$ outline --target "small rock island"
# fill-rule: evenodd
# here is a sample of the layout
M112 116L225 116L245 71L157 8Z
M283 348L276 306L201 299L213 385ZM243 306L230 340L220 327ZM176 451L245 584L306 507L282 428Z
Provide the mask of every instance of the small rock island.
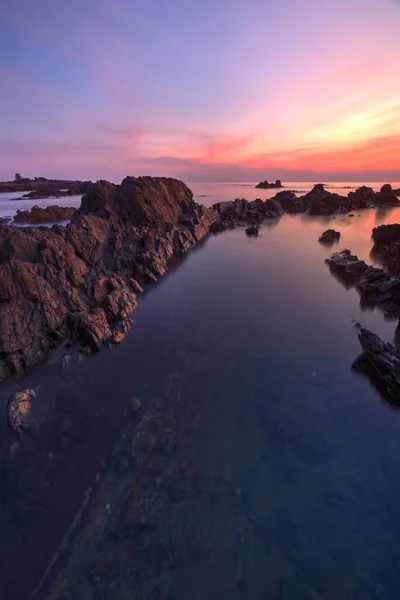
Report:
M283 187L281 182L280 180L276 180L275 183L270 183L266 180L257 184L255 187L261 189L268 189L281 188Z

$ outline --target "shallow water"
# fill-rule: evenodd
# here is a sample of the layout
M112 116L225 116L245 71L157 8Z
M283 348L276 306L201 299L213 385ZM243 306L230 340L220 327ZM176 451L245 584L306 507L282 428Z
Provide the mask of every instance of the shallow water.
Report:
M44 208L50 206L55 205L69 207L79 207L81 202L82 195L78 195L65 197L51 197L43 199L37 199L21 198L26 192L15 192L13 193L0 193L0 217L3 218L5 217L14 218L18 210L29 210L36 205ZM47 226L51 226L53 224L44 224Z
M382 400L369 381L350 370L360 350L354 323L358 321L390 342L394 340L396 324L377 311L361 311L357 291L345 289L330 273L323 260L334 250L347 247L370 263L371 231L376 224L400 221L400 209L389 212L362 211L361 216L326 218L287 215L262 227L259 239L247 239L243 227L210 238L183 259L175 262L169 273L140 300L129 335L117 348L80 361L73 353L69 367L60 370L57 355L31 375L23 386L41 384L38 403L44 421L32 438L19 440L3 426L1 488L2 565L0 569L4 600L26 600L38 582L55 549L84 499L84 491L95 485L70 546L61 553L52 585L45 583L37 597L66 600L145 598L186 600L215 599L397 599L399 592L400 521L397 501L400 491L400 412ZM343 233L340 242L331 249L317 244L320 233L331 225ZM0 393L3 408L11 391L22 384L8 383ZM106 455L99 481L94 480Z

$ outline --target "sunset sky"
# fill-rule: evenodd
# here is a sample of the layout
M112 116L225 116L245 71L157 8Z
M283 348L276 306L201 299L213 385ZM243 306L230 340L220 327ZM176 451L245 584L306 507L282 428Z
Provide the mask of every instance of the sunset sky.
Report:
M197 2L183 0L3 0L0 20L1 86L0 180L11 179L17 170L26 176L37 176L121 180L122 176L146 174L175 176L190 181L238 181L280 178L284 180L400 180L400 0L204 0Z

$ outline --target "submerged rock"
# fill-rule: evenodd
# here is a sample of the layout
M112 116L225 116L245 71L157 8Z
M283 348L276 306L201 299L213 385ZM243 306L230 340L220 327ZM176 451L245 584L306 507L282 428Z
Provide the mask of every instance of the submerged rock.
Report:
M320 236L319 241L319 242L329 244L331 244L340 239L340 232L337 231L333 229L328 229Z
M76 209L72 207L62 207L55 205L43 208L35 205L31 210L24 210L26 211L17 210L17 214L14 218L14 223L25 223L34 224L54 222L54 223L71 219Z
M255 225L253 225L248 227L247 227L245 231L248 237L249 236L258 236L259 234L259 226Z
M359 334L359 340L365 355L376 374L386 390L391 399L397 403L400 402L400 355L390 343L385 343L375 334L365 328L361 328Z
M38 424L37 420L32 415L32 402L36 396L36 390L27 388L13 393L10 398L8 404L8 423L11 428L18 432L33 428Z

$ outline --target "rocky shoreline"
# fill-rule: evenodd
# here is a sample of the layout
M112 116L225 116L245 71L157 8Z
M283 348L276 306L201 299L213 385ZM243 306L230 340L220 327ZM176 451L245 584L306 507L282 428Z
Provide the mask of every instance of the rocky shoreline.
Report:
M57 207L35 208L31 211L19 211L16 218L33 224L73 216L67 227L55 225L51 228L15 227L6 224L0 226L0 318L0 380L25 374L29 368L44 360L51 349L68 339L89 350L99 349L101 345L122 341L132 322L131 314L137 305L137 296L147 284L157 281L166 272L170 257L186 252L211 232L218 233L242 223L250 226L250 233L258 234L258 226L266 219L277 219L285 213L329 214L362 208L400 206L400 202L388 184L378 193L363 187L345 197L330 193L319 183L305 196L297 197L290 191L281 191L273 199L248 201L244 199L218 203L209 208L197 204L190 189L181 181L169 178L127 177L119 186L103 181L91 185L78 210Z

